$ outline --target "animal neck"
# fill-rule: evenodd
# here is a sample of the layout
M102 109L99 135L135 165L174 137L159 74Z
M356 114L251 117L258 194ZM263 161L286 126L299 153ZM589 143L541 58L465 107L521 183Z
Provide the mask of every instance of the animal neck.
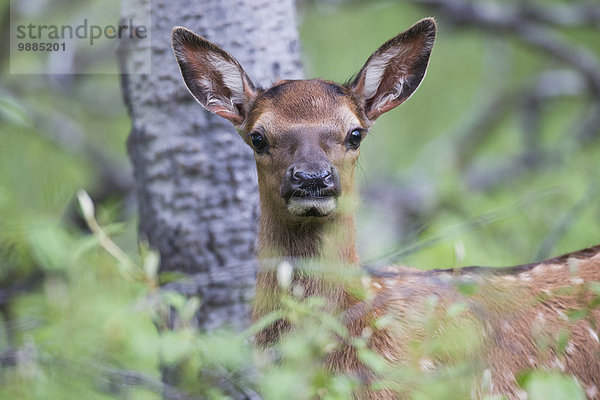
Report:
M354 219L351 213L341 213L325 217L319 217L291 218L272 211L261 202L261 211L258 242L258 259L275 261L284 259L301 261L307 259L351 265L359 265L359 260L356 252Z
M257 319L280 307L279 297L285 292L278 278L278 271L283 261L287 261L295 268L289 285L295 289L299 288L304 296L317 296L326 298L331 311L345 309L352 301L345 289L342 279L352 275L349 270L360 265L355 246L355 235L354 220L352 214L341 214L321 218L311 217L304 220L291 220L271 211L263 204L261 211L258 246L259 268L257 279L253 319ZM261 341L267 342L287 329L279 325L261 335ZM310 261L317 269L303 269Z

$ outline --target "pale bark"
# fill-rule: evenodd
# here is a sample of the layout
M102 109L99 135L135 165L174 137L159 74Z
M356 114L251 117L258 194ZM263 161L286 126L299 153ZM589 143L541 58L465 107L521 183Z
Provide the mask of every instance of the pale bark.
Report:
M170 288L201 299L202 305L197 315L198 329L209 330L223 327L242 328L249 324L250 302L253 295L255 274L255 244L258 208L257 181L252 153L228 122L205 111L186 90L171 49L171 31L174 26L185 26L212 41L236 57L256 84L267 86L280 78L301 78L300 50L293 0L205 0L194 2L178 0L153 0L152 5L151 41L152 53L152 73L147 75L123 75L123 94L133 123L128 143L129 154L133 164L138 197L140 239L145 239L161 253L161 271L176 271L186 274L188 279L170 284ZM143 60L142 51L147 41L123 42L119 50L122 70L126 73L135 72ZM143 11L149 4L134 0L124 0L122 14L125 20ZM176 377L162 376L167 382L177 382ZM173 315L168 324L176 324L177 316Z
M132 129L128 149L134 168L138 198L141 236L146 237L151 245L160 251L162 260L161 268L185 273L192 276L188 283L175 286L188 294L201 296L202 306L197 319L201 329L210 329L226 325L241 327L247 323L255 273L253 261L257 213L257 187L252 154L228 122L205 112L193 99L184 86L171 50L170 36L172 28L177 25L185 26L219 45L239 60L255 83L266 85L281 77L296 78L301 76L300 55L293 1L221 0L204 0L199 2L155 0L152 4L152 75L124 75L123 90L132 121ZM124 72L135 72L137 57L144 42L126 44L120 51ZM123 18L140 11L139 1L124 1Z

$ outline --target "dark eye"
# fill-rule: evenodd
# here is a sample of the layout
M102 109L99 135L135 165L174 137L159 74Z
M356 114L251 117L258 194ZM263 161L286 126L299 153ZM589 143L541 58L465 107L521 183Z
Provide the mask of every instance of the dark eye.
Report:
M252 133L250 136L252 145L258 154L259 153L264 152L268 146L268 144L266 140L262 134L258 133Z
M362 140L362 131L358 129L353 129L348 135L347 139L347 143L349 148L356 149L359 147L360 143Z

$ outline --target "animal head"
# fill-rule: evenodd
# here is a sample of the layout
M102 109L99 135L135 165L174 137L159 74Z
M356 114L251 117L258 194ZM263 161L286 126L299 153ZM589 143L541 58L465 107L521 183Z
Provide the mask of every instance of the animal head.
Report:
M198 102L209 111L229 120L237 129L243 140L254 150L262 207L268 206L274 213L293 219L324 218L336 213L339 198L353 191L354 171L361 143L372 124L379 116L404 102L416 91L425 75L436 32L436 23L431 17L418 22L409 29L386 42L370 56L355 78L343 85L320 79L279 81L267 89L257 87L236 60L226 52L205 39L182 27L174 28L172 36L173 48L186 86Z

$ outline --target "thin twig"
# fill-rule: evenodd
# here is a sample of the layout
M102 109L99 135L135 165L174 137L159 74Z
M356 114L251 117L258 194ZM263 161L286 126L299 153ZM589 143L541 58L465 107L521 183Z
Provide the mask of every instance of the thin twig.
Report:
M549 257L559 241L567 232L570 226L580 218L581 214L587 207L596 202L598 193L600 190L599 184L592 184L579 201L570 209L562 217L542 242L537 252L536 259L541 260Z

